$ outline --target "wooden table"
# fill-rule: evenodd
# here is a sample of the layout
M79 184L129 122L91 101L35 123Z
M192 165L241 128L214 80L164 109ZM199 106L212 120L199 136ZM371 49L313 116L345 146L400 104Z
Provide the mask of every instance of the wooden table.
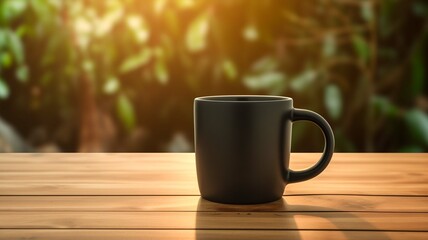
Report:
M155 153L101 154L0 154L0 239L98 239L102 240L119 239L252 239L385 239L428 239L428 154L336 154L327 170L316 178L306 182L288 185L283 200L267 204L239 206L212 203L200 198L196 178L194 154L186 153L175 154ZM292 169L305 168L313 163L320 154L292 154Z

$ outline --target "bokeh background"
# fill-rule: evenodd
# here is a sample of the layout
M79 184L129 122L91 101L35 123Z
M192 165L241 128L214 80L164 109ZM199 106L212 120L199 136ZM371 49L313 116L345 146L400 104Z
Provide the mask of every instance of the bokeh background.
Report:
M47 151L151 151L193 151L193 100L196 96L226 94L271 94L289 96L295 99L295 107L312 109L325 116L332 126L337 140L336 152L423 152L428 150L428 93L427 72L428 0L420 0L169 0L0 0L0 152ZM319 130L312 124L298 122L293 127L293 151L322 151L323 139Z

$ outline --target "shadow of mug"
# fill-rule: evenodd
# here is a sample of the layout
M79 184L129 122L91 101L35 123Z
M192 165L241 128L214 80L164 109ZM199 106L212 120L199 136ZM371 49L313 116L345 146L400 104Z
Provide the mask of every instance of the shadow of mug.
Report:
M347 239L352 240L361 239L361 235L350 232L349 223L341 221L344 219L352 219L362 229L369 231L372 239L383 240L389 240L388 236L378 230L375 226L353 214L336 209L310 205L288 205L284 198L277 201L265 204L245 205L235 205L216 203L200 198L198 203L195 226L195 239L199 240L216 239L302 239L300 231L283 231L286 230L298 230L299 228L295 216L302 215L326 219L325 214L327 212L334 212L334 217L326 220L330 222L337 227L331 231L339 232ZM269 226L261 228L256 227L262 224L272 220L276 221ZM230 230L232 231L215 231L217 230ZM324 232L326 230L319 230ZM317 231L312 228L311 230Z

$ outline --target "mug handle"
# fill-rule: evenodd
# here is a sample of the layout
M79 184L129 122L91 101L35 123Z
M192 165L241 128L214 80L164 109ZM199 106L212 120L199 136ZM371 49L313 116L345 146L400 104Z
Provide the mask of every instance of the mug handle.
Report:
M307 169L299 171L294 171L289 168L288 183L292 183L304 181L312 178L318 175L326 168L330 161L333 155L335 142L333 132L330 126L326 120L319 114L308 110L295 108L291 110L291 121L293 122L303 120L307 120L312 122L316 124L322 131L324 136L325 142L324 150L320 160L313 166Z

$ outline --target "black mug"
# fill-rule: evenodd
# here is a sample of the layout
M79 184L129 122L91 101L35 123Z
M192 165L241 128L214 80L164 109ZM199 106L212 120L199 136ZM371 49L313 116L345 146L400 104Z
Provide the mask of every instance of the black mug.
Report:
M316 176L324 170L331 160L334 150L334 136L331 128L325 119L318 114L308 110L293 108L293 101L290 97L274 96L263 96L232 95L228 96L215 96L199 97L195 99L194 104L195 149L198 183L201 196L205 199L216 202L234 204L252 204L270 202L282 198L286 184L304 181ZM315 165L308 169L300 171L294 171L288 168L290 156L292 121L306 120L311 121L321 128L325 139L325 147L322 157Z

